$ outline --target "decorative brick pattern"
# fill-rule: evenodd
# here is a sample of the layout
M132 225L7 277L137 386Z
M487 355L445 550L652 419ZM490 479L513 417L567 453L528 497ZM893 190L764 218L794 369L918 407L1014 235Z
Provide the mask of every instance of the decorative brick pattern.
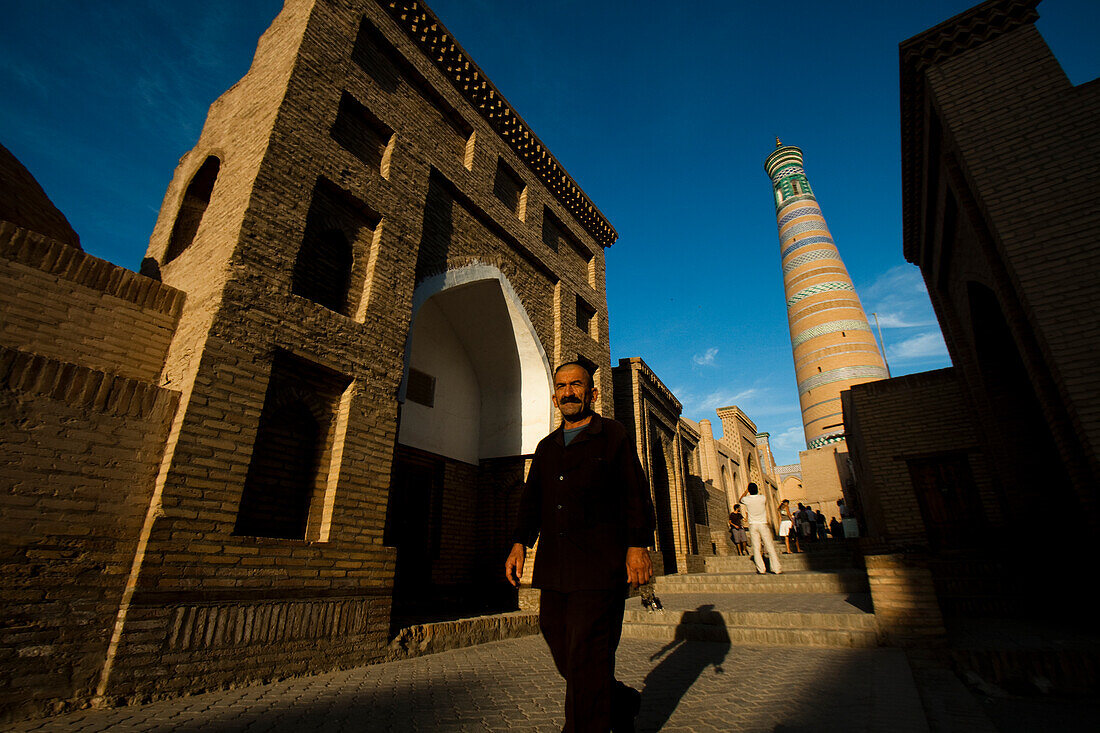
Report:
M192 605L175 608L165 642L165 650L171 652L199 649L241 648L256 645L276 644L282 642L361 635L369 629L369 599L311 600L302 601L217 605Z
M839 291L847 291L854 292L854 286L849 282L835 281L816 284L799 291L786 300L787 307L789 307L806 298L826 292Z
M828 445L840 443L845 441L845 434L841 432L839 433L833 433L820 436L812 440L807 443L807 450L814 450Z
M832 236L816 235L798 240L793 244L787 247L781 251L781 259L785 258L796 251L812 245L825 244L835 245ZM829 250L822 250L832 253L836 252L834 248Z
M861 366L851 366L825 371L814 375L798 383L799 394L805 393L827 384L861 378L884 379L888 376L885 367L874 365L865 365Z
M780 231L780 240L781 246L786 247L787 243L794 237L799 234L812 231L828 231L823 219L802 222L791 225Z
M777 225L781 228L786 224L797 218L810 215L821 216L821 212L819 208L815 206L808 206L791 210L779 217Z
M833 260L840 261L839 256L835 249L823 249L805 253L793 258L783 266L784 277L793 270L811 262L819 260Z
M841 320L833 321L819 325L801 332L792 338L792 347L796 348L809 340L824 335L844 331L863 331L871 333L871 327L864 321L852 320Z

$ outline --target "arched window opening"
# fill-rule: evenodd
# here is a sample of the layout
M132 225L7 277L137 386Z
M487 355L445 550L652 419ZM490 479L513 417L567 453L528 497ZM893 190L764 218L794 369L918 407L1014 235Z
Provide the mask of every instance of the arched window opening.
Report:
M214 156L209 156L203 163L188 184L175 221L164 260L165 264L178 257L193 241L210 200L213 189L220 169L220 160Z

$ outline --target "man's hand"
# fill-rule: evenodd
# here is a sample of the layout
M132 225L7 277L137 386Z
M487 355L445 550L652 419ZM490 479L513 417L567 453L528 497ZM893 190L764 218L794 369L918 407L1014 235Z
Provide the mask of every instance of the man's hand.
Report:
M506 579L515 587L519 587L519 582L523 572L525 557L525 546L521 543L515 543L512 548L506 561L505 568Z
M647 549L642 547L631 547L627 549L626 565L628 576L628 581L632 586L637 587L645 584L652 578L653 572L652 565L649 553Z

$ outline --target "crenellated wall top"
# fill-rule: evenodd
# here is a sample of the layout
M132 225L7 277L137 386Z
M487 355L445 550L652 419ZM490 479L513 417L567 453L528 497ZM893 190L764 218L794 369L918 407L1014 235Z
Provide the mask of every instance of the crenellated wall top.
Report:
M604 247L610 247L618 237L617 232L564 168L434 14L424 3L413 0L376 0L427 57L450 81L454 87L479 113L596 241Z

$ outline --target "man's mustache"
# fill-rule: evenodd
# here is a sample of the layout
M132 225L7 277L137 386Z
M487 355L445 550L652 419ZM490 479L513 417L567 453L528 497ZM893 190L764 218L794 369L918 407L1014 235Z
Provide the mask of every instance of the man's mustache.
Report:
M583 404L581 400L577 397L573 396L567 396L559 399L559 404L567 404L572 403Z

